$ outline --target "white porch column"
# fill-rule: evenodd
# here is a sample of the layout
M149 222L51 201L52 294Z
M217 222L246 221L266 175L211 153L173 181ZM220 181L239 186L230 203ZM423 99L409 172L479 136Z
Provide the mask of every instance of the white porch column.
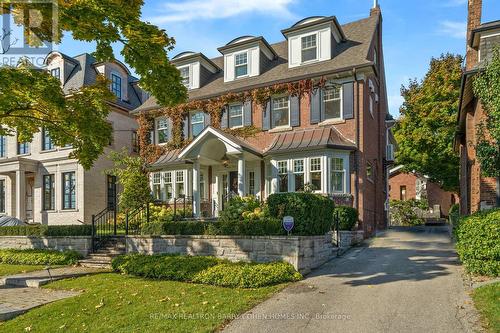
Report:
M26 217L25 199L26 193L26 179L24 170L17 170L16 173L16 218L22 221L25 221Z
M245 194L245 160L243 154L241 154L238 158L238 195L242 198Z
M200 180L200 165L198 160L196 160L193 165L193 177L192 181L193 187L193 214L195 218L199 218L200 216L200 194L199 190Z

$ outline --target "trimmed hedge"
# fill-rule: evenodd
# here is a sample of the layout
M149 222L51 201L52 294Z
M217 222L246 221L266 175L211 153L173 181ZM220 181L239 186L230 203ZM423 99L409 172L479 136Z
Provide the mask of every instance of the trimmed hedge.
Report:
M500 209L486 212L479 212L467 217L461 218L455 230L457 252L467 271L474 274L493 276L500 276Z
M31 265L67 265L76 264L79 259L81 259L81 255L75 251L62 251L52 250L30 249L21 250L17 249L7 249L3 250L0 250L0 263L10 264Z
M58 226L36 225L25 225L23 226L6 226L0 227L0 236L90 236L92 233L92 225L62 225Z
M338 213L339 221L339 230L346 231L352 231L354 227L358 221L359 214L356 208L345 206L338 206L334 208L334 218Z
M311 193L279 193L270 195L267 201L270 215L280 220L285 216L290 216L294 217L295 225L292 231L292 235L301 235L306 236L323 235L332 229L334 202L329 198L319 195Z
M147 223L143 224L141 231L141 235L150 235L154 236L163 235L203 235L207 233L207 230L212 223L213 222L201 222L157 222Z
M153 279L171 280L207 284L218 286L245 288L254 288L301 280L302 276L290 264L278 262L262 264L252 263L232 263L226 260L208 256L195 256L173 255L166 254L162 255L152 255L132 254L117 257L112 262L112 266L115 271L127 274Z

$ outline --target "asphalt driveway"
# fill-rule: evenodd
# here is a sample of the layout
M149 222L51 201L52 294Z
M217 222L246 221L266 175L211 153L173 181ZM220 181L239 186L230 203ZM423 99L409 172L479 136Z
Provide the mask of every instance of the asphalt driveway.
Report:
M231 332L421 332L472 332L477 319L462 279L462 271L445 227L394 228L374 239L366 246L354 249L340 258L331 261L309 275L305 280L286 289L231 323L224 331Z

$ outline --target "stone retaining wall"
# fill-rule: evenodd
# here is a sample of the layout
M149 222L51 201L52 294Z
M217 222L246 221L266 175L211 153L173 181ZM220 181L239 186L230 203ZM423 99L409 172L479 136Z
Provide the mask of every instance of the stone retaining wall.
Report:
M362 231L341 231L339 232L340 244L340 248L348 248L355 245L360 244L364 239L364 232ZM336 233L333 233L333 235L332 239L334 244L338 244L337 243L336 237L337 239Z
M146 254L160 254L164 253L196 255L208 255L235 261L251 261L260 262L283 261L290 263L301 273L307 273L325 263L336 255L337 249L333 247L331 233L323 236L292 236L288 237L284 236L126 236L126 242L127 252L136 252Z
M81 255L86 256L91 252L92 240L90 236L74 236L70 237L58 236L41 237L35 236L0 236L0 249L53 249L62 251L65 250L74 250L80 253Z

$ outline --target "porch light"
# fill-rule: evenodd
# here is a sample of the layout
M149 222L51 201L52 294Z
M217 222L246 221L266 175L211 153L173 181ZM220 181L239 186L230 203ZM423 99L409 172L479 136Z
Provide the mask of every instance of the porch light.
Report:
M223 166L227 168L229 164L230 161L226 154L223 154L225 155L221 158L221 162Z

